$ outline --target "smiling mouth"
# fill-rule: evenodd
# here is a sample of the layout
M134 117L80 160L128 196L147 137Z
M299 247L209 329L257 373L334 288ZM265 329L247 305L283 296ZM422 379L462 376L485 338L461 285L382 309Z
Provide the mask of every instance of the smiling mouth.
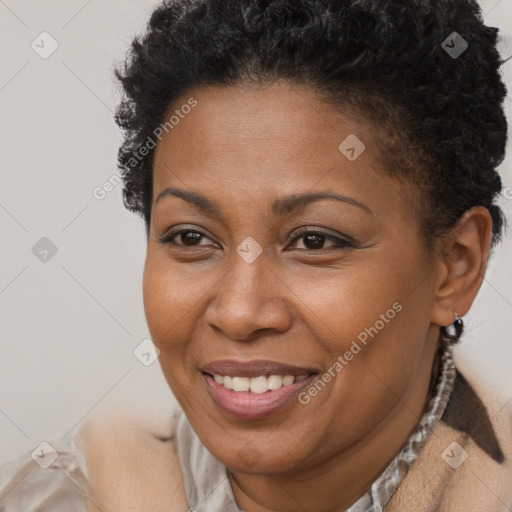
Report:
M296 365L278 361L268 360L253 360L225 359L210 362L200 367L207 392L218 410L231 419L242 420L257 420L270 416L290 407L302 389L310 384L318 375L321 369L312 366ZM301 403L296 399L297 404Z
M319 373L302 374L294 376L289 374L285 375L272 374L268 375L260 375L256 377L242 377L213 374L202 372L207 391L213 403L224 416L240 421L252 421L261 420L278 413L293 406L305 407L298 399L301 390L310 385ZM232 390L226 386L236 387Z
M271 375L262 375L254 377L234 376L207 373L202 372L214 379L216 383L222 386L226 389L236 392L247 392L255 394L262 394L271 391L279 390L283 387L289 386L306 379L312 375L317 375L314 373L309 374L293 375L288 374L284 375L275 374Z

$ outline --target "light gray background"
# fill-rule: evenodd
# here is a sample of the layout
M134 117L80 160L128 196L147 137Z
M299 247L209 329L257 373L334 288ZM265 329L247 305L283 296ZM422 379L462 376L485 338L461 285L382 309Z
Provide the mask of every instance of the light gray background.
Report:
M145 252L145 234L142 219L123 209L120 185L99 201L92 192L116 174L116 156L121 136L112 118L119 96L112 79L112 65L121 59L133 35L141 32L156 1L107 0L30 1L0 0L0 140L2 160L0 188L0 227L2 235L0 277L0 463L36 447L42 441L61 437L89 416L120 402L160 420L174 400L156 362L147 368L134 357L133 350L149 334L143 311L141 281ZM470 313L464 318L468 333L455 354L459 365L477 367L484 379L504 395L504 404L512 398L512 227L493 257L485 281ZM499 27L505 37L512 35L512 0L482 0L486 24ZM509 136L508 157L500 169L507 192L501 203L512 225L512 149ZM60 46L48 59L42 59L30 46L43 30L51 34ZM32 253L32 248L42 237L48 237L59 251L44 264ZM502 67L510 93L506 103L508 119L512 119L512 60ZM501 49L505 57L512 53L511 41Z

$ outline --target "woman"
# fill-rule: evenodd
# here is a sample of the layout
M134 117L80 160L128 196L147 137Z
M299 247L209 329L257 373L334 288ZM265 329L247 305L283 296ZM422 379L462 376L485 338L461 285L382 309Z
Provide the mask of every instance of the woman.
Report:
M465 0L422 1L248 0L182 0L162 3L152 14L145 37L135 39L125 66L116 71L125 94L115 119L126 135L119 153L126 207L144 216L148 239L143 289L146 318L164 376L180 406L163 435L141 421L130 428L118 419L104 424L90 423L76 434L77 445L61 448L70 459L56 463L54 473L31 467L28 476L5 494L6 510L16 510L31 480L45 483L53 510L74 498L75 510L298 511L512 511L512 457L510 420L504 412L505 401L486 391L475 376L463 375L454 367L452 347L462 335L463 321L481 286L492 246L500 240L504 218L495 202L502 188L497 168L504 158L507 131L496 29L485 26L477 3Z

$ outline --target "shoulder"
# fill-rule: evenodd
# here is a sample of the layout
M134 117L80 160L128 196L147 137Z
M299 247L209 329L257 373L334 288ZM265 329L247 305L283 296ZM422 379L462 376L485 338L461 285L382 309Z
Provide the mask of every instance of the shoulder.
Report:
M71 510L75 512L88 512L86 490L85 461L83 456L74 444L72 438L58 440L54 439L40 444L35 449L25 453L17 458L0 466L0 511L5 512L33 512L50 509L54 512L65 512Z
M474 443L490 458L498 464L503 464L505 460L512 458L511 448L512 426L512 418L506 407L508 399L504 398L487 384L470 368L465 368L461 371L457 370L456 377L451 397L442 419L445 424L456 431L463 433Z
M165 422L149 422L137 416L136 412L125 409L117 409L108 414L93 418L85 423L77 435L77 443L85 455L87 462L88 492L93 504L103 512L127 512L145 510L156 512L166 512L187 510L187 503L177 451L176 426L182 409L176 409Z
M437 511L446 512L469 510L476 512L496 512L500 510L512 510L512 419L506 407L507 400L483 381L472 367L465 367L457 371L454 387L444 414L415 462L406 475L386 510L393 511L413 510L423 512Z
M507 405L510 399L504 396L485 381L482 374L475 368L467 364L458 369L451 399L442 418L442 424L447 426L446 436L450 442L441 455L446 465L450 466L451 485L443 502L446 506L449 495L459 495L461 500L465 498L475 511L491 511L503 509L512 510L512 417Z
M155 512L170 512L188 510L177 452L176 428L182 409L174 409L171 416L157 418L140 415L140 410L130 410L126 408L115 408L106 413L86 419L67 439L53 439L7 463L0 466L0 512L37 512L45 510L57 512L134 512L144 510Z

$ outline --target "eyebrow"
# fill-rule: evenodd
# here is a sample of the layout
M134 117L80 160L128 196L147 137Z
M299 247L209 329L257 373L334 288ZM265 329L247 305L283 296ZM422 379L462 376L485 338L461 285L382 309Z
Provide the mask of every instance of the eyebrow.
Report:
M372 210L367 206L360 202L350 197L340 195L331 191L321 191L313 193L293 194L274 200L271 205L271 210L274 216L284 216L296 211L304 209L308 205L321 199L334 199L350 205L358 207L372 214ZM194 205L200 209L210 214L221 216L222 214L220 207L216 202L197 192L189 191L172 187L168 187L159 193L155 201L155 205L162 199L169 196L180 198Z

